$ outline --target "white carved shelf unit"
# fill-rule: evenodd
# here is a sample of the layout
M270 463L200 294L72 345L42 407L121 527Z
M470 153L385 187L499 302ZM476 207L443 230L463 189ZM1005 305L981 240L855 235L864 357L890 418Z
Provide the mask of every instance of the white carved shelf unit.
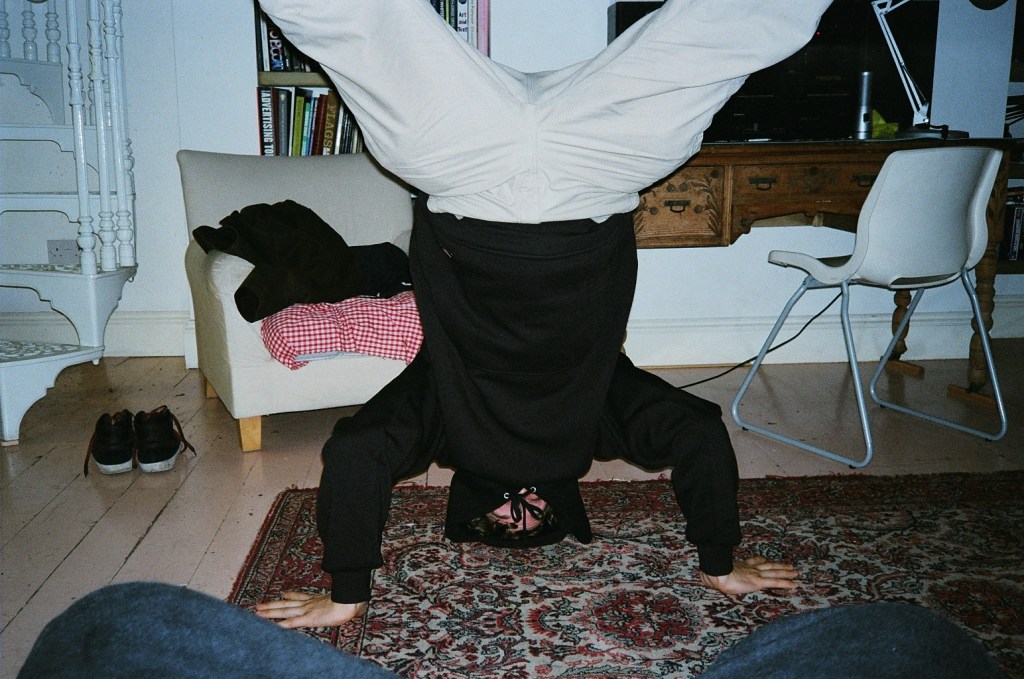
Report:
M119 302L124 284L136 274L133 157L128 132L123 59L122 9L120 0L0 0L0 75L21 89L15 94L37 98L45 106L42 118L26 120L0 107L0 143L21 149L55 144L69 164L65 171L72 178L70 190L54 191L45 172L38 172L38 185L31 175L14 177L16 162L5 162L4 181L0 182L0 213L61 213L73 225L79 260L73 265L36 262L0 262L0 287L29 289L70 321L78 337L78 345L51 341L14 339L13 326L0 331L0 438L4 445L17 443L22 417L31 405L44 396L64 367L101 359L107 322ZM41 235L38 252L46 252L45 235Z

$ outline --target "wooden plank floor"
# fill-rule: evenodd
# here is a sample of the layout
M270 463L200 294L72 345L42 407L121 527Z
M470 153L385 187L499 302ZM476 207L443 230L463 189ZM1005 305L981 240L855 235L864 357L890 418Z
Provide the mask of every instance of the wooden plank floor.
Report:
M0 676L14 676L44 624L82 595L107 584L139 579L183 584L224 599L276 494L289 486L312 487L319 483L319 450L335 420L353 409L339 409L264 417L263 451L239 453L236 425L218 399L205 399L199 372L185 369L181 357L165 358L108 358L64 371L46 397L31 407L22 424L20 444L0 450L0 562L2 566ZM876 412L876 459L863 473L887 474L1024 469L1024 434L1021 427L1024 340L996 340L997 360L1011 418L1011 432L1001 442L988 442L888 412ZM846 369L840 365L768 366L771 384L751 393L750 418L762 418L855 453L860 440ZM104 412L148 410L166 404L176 415L199 454L182 456L173 470L161 474L82 475L82 462L97 418ZM853 473L848 468L738 430L727 416L743 477ZM988 412L945 398L945 383L963 381L963 361L926 361L926 382L939 388L935 396L926 396L919 381L901 377L893 384L909 398L925 399L952 413L984 422L994 421ZM727 407L745 371L741 370L692 390ZM657 476L615 462L594 464L587 480ZM717 373L711 368L657 371L677 386ZM450 471L436 468L413 482L445 485Z

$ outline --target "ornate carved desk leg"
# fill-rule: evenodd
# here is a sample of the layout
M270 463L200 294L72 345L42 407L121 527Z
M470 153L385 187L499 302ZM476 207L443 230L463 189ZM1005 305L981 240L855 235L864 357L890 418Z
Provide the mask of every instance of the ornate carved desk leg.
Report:
M990 330L993 324L992 315L995 292L994 282L997 268L997 247L1002 237L1009 159L1008 154L1004 154L1003 162L986 209L989 240L986 252L975 269L976 287L982 317L986 330ZM970 344L968 386L949 385L947 391L951 396L984 403L992 407L996 407L994 397L979 393L988 381L987 366L982 347L977 323L972 320L973 336Z
M887 371L917 377L922 377L924 373L924 368L918 365L902 361L901 356L907 351L906 339L909 329L909 324L899 339L886 366ZM906 314L907 309L911 300L911 294L905 290L899 290L894 295L895 308L893 313L891 325L892 331L895 333Z
M995 408L996 406L994 398L979 391L988 383L987 366L976 321L972 319L972 328L974 332L970 343L968 377L968 387L952 384L948 385L947 391L949 395L958 398L982 403ZM994 306L994 281L997 265L997 245L990 241L985 254L975 270L976 280L976 290L986 331L991 330L993 324L992 313Z

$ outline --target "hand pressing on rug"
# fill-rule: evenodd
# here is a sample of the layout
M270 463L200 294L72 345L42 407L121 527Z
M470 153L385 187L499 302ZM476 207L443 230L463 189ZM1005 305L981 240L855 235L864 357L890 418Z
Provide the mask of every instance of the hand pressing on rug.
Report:
M255 605L255 613L261 617L276 620L281 627L292 629L300 627L325 627L341 625L364 615L368 607L368 602L352 603L337 603L332 601L329 594L314 595L301 592L290 591L282 593L282 599Z
M735 595L744 594L764 589L792 589L798 586L796 580L798 573L791 565L772 562L761 556L754 556L741 560L735 561L732 573L720 576L712 576L700 571L700 579L706 586L726 594Z

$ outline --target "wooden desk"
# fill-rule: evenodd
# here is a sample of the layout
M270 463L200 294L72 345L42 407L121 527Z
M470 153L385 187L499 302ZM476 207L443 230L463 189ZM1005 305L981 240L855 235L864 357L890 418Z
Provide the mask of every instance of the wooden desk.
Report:
M944 140L920 139L912 140L708 144L683 167L643 192L634 219L638 248L728 246L757 226L816 225L855 231L857 215L887 155L897 150L945 145L979 145L1009 150L1006 140L990 139ZM1003 235L1009 156L1006 152L988 207L989 247L976 269L976 287L986 328L991 328L998 246ZM987 381L986 365L976 325L972 322L975 332L971 342L967 393L976 393ZM894 331L909 303L909 292L895 293ZM907 349L902 340L893 355L897 359Z

